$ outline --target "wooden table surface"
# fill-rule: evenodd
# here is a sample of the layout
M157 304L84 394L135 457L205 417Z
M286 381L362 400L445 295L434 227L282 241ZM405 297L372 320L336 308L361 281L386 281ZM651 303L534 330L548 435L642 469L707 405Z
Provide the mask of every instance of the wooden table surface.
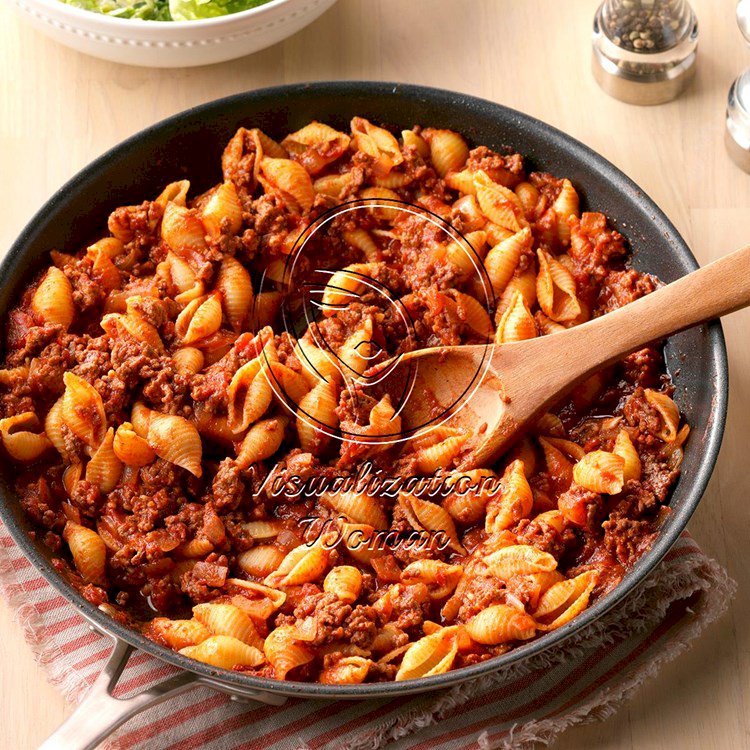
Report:
M735 25L733 0L691 0L701 25L697 80L679 100L653 109L629 106L608 98L597 87L590 74L590 27L597 0L406 0L343 0L294 38L247 58L215 66L181 70L152 70L112 64L72 52L23 25L7 3L0 6L0 172L4 188L0 243L3 252L43 201L82 166L133 132L192 105L240 91L279 83L331 79L378 79L426 84L471 93L514 107L557 126L597 150L640 184L669 215L703 264L750 240L750 177L732 165L723 148L723 121L727 90L734 77L750 63L750 55ZM750 746L750 506L746 452L750 443L750 311L725 320L731 367L730 411L722 452L709 489L689 528L707 553L724 563L740 585L728 614L687 654L665 669L610 721L569 731L557 748L741 750ZM5 717L0 722L0 747L16 750L35 748L68 713L62 698L46 681L5 604L0 605L0 703Z

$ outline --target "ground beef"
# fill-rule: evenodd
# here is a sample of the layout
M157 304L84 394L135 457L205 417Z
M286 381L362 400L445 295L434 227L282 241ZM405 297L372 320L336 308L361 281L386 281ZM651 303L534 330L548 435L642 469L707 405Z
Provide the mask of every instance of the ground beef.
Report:
M80 262L66 264L62 270L68 278L73 288L73 299L75 306L84 314L101 306L106 296L106 291L101 284L90 275L91 265L90 260L88 263Z
M66 371L71 369L74 359L70 349L62 347L57 341L46 346L41 355L31 360L29 371L29 386L36 397L56 397L62 394L64 387L63 376Z
M226 458L221 463L213 481L212 489L213 501L218 510L234 510L238 508L244 497L245 489L240 470L234 459Z
M13 334L15 328L11 322L8 337L8 347L10 351L8 355L8 366L17 366L25 363L29 359L37 356L53 341L59 337L63 329L60 325L46 323L39 326L33 326L24 331L23 337L16 339Z
M96 519L102 503L102 496L98 487L91 482L85 479L80 479L74 486L73 491L70 497L71 502L80 512L82 517L92 520Z
M424 583L410 585L398 584L392 589L389 597L392 608L392 613L390 619L399 629L413 633L420 630L425 620L430 618L430 600L429 591Z
M486 172L492 180L508 187L512 188L519 184L525 177L522 157L517 154L501 155L484 146L481 146L471 150L466 166L471 171L481 170Z
M543 521L524 519L519 522L515 532L519 540L519 544L527 544L553 555L557 560L561 557L565 548L564 532L562 533Z
M488 575L478 575L470 580L468 587L461 593L461 605L457 616L458 622L465 622L482 610L491 605L504 602L506 594L505 585L494 576Z
M623 407L623 414L628 424L635 429L631 436L637 447L652 447L658 444L658 440L655 436L660 431L661 419L659 413L647 402L643 388L637 388L632 395L628 398Z
M652 531L652 526L649 521L637 520L626 518L611 517L602 524L604 531L604 539L607 549L625 566L632 564L650 545L655 535Z
M640 273L632 269L612 271L605 276L605 283L600 294L596 309L598 314L603 314L619 308L655 290L656 284L652 277Z

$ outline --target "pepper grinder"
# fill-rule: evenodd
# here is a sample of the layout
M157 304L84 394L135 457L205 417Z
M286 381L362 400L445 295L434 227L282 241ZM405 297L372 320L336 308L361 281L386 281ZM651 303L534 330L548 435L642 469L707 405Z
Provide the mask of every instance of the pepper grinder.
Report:
M750 172L750 68L747 68L732 84L729 91L726 116L725 141L726 147L731 158L743 171ZM739 28L746 41L750 44L750 0L739 0L736 9L736 15Z
M697 19L689 3L684 0L604 0L597 10L594 20L592 68L595 79L604 91L615 98L631 104L648 105L660 104L676 98L686 87L694 75L698 35Z

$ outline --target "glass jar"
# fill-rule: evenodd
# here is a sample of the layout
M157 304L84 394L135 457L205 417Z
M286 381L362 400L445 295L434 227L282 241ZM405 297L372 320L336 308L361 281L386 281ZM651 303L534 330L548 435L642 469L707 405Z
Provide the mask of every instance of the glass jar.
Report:
M687 0L605 0L598 9L594 21L592 66L596 80L605 91L616 98L635 104L659 104L673 99L685 89L694 74L698 36L697 20Z

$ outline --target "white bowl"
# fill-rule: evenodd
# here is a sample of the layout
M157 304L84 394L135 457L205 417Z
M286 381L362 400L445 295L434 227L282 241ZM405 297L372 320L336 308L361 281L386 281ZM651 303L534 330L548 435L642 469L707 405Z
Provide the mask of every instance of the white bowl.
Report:
M78 51L115 62L148 67L190 67L227 61L261 50L290 36L308 25L333 4L336 0L274 0L258 7L234 14L202 20L182 22L163 22L116 18L84 10L56 0L13 0L20 13L34 27L55 40Z

